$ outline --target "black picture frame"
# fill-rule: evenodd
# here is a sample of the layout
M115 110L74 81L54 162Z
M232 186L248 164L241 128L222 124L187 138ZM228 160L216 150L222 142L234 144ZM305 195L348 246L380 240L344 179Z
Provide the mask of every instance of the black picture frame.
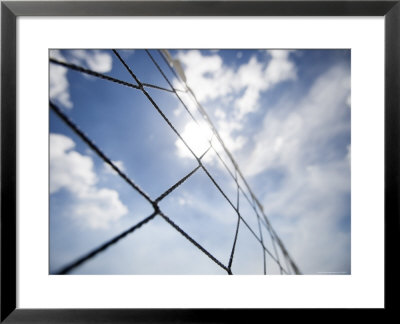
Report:
M92 322L113 323L142 322L231 322L237 320L239 314L255 318L265 315L266 310L186 309L16 309L16 192L17 188L16 175L16 138L17 134L16 111L16 20L18 16L384 16L385 24L385 188L385 310L377 310L380 317L382 311L395 310L395 297L399 283L394 260L398 258L399 236L399 197L399 159L400 153L399 140L400 118L400 0L395 1L121 1L81 1L2 1L1 6L1 306L0 322L11 323L87 323Z

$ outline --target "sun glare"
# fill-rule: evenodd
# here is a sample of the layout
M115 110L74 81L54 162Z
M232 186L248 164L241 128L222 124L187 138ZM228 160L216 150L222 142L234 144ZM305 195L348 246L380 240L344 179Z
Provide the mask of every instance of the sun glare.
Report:
M208 149L210 145L209 141L210 141L212 136L212 132L206 125L198 124L192 120L191 122L187 123L182 134L182 137L195 154L199 157ZM178 152L179 156L185 158L192 157L191 153L182 141L179 139L175 142L178 148Z

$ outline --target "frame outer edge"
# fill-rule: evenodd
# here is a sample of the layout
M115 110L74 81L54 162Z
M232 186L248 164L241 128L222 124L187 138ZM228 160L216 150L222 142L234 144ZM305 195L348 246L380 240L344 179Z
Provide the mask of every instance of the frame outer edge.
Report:
M389 260L395 255L398 255L400 224L400 193L399 189L400 177L399 169L400 163L400 55L400 2L398 2L386 16L385 23L385 146L385 249L385 308L395 309L398 306L394 300L389 301L389 296L394 296L398 295L399 280L396 272L396 268L389 264Z
M338 0L327 0L323 1L309 0L280 0L258 1L250 0L246 1L240 0L231 1L223 0L198 0L184 1L180 0L164 1L108 1L56 1L5 1L10 9L18 16L110 16L195 16L381 16L387 13L397 0L358 0L354 1Z
M16 307L16 16L3 2L1 5L1 59L1 103L1 280L1 315L0 320L4 320Z
M95 311L89 310L30 310L16 309L16 216L16 187L16 24L16 16L21 15L34 16L41 13L32 9L34 3L24 2L20 2L22 7L16 8L10 1L1 3L1 100L1 230L1 268L0 321L9 323L38 321L47 322L52 317L57 322L63 322L62 318L63 314L74 313L80 318L74 318L72 322L83 322L90 319ZM400 2L396 0L397 4L386 14L385 21L385 279L386 283L390 281L390 285L385 285L385 307L395 308L394 302L390 303L387 296L398 287L393 283L397 280L394 268L390 269L388 262L390 255L388 249L394 253L398 243L400 221L398 216L400 211L399 190L400 175L398 170L400 157L400 115L399 111L400 97ZM102 310L111 315L124 310ZM396 239L388 239L389 232ZM146 322L151 320L151 316L145 316ZM52 316L53 312L57 313L57 319ZM177 313L172 317L176 319ZM28 7L23 7L23 3ZM84 314L84 318L79 317Z

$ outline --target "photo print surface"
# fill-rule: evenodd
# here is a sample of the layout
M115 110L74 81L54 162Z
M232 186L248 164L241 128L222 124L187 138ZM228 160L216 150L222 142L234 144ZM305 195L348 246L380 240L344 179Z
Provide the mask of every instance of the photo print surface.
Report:
M351 187L350 178L351 132L350 83L351 51L347 49L51 49L49 53L49 196L49 274L69 274L248 275L351 274Z

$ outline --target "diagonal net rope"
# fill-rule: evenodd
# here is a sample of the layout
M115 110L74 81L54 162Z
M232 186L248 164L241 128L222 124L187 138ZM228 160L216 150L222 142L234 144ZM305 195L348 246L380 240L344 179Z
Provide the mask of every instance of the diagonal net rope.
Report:
M243 176L236 162L224 143L211 120L182 75L176 71L176 61L172 60L167 51L158 49L158 54L170 70L183 89L177 89L154 57L147 49L146 52L156 68L167 83L170 89L158 85L141 82L131 68L123 59L116 50L112 51L131 76L134 84L69 63L50 58L50 63L62 66L69 69L96 77L109 82L113 82L143 93L152 105L197 161L198 165L157 198L153 199L147 194L114 163L60 108L50 101L49 108L77 135L134 190L153 206L153 212L146 218L77 259L61 268L56 274L67 274L135 231L158 216L163 219L184 237L229 274L232 274L232 265L241 223L246 226L259 243L263 253L264 274L267 274L266 260L268 256L279 268L281 274L301 274L298 268L270 223L260 203ZM237 214L237 222L228 264L226 265L214 256L160 210L159 203L200 169L202 169L213 184ZM205 121L212 132L212 138L208 140L209 147L198 157L147 91L146 87L174 94L182 104L185 110L197 125ZM232 202L201 160L211 149L215 154L234 181L237 190L236 205ZM244 196L252 208L257 219L259 236L241 215L239 201L240 193ZM234 174L229 168L213 144L214 137L218 141L234 167ZM183 99L182 94L189 96L203 120L197 120ZM273 245L273 253L266 246L262 231L263 226L266 230ZM282 253L285 262L283 265L277 249ZM241 178L245 189L239 182ZM245 192L246 188L250 196Z

